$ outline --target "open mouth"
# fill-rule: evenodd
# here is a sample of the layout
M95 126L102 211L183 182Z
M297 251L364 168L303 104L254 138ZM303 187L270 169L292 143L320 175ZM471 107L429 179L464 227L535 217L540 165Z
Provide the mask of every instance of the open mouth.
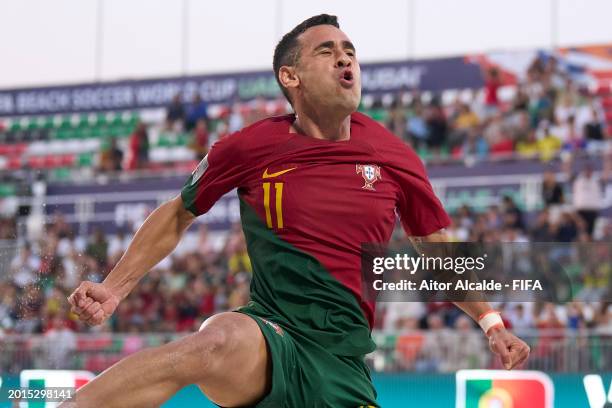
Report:
M349 88L353 86L354 82L354 77L352 71L348 69L346 69L341 73L340 78L340 82L343 87Z

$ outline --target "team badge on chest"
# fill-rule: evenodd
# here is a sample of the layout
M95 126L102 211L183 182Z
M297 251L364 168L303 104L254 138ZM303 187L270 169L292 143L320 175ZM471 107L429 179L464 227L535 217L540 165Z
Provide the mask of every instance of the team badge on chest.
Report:
M366 165L356 164L356 173L361 174L365 182L362 188L371 190L375 191L374 183L380 179L381 177L380 167L376 165Z

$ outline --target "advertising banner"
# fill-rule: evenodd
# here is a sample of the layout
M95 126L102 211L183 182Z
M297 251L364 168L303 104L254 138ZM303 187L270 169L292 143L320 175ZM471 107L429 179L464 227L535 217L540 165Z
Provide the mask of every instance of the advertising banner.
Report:
M603 408L612 404L612 373L547 373L535 371L461 370L454 374L411 373L373 374L373 380L378 392L378 403L385 408L427 407L437 408ZM26 377L30 380L40 379L49 384L74 389L93 378L93 373L81 371L51 370L24 370L21 374L22 382L18 376L0 375L0 408L13 408L15 402L8 399L8 390L26 390L21 385ZM196 407L211 408L216 406L209 402L197 387L193 385L182 389L163 405L163 408ZM22 403L21 407L32 408L51 408L56 406L56 402L33 401ZM81 383L77 384L74 379L81 379Z
M191 100L194 94L199 93L204 101L210 103L230 103L237 100L249 100L259 96L273 98L281 94L272 70L243 73L235 73L123 81L22 89L0 90L0 117L7 116L34 115L134 109L160 107L167 105L176 94L181 93L184 100ZM377 94L415 89L441 91L447 89L480 88L483 84L480 66L461 57L368 64L361 64L363 92L367 94Z

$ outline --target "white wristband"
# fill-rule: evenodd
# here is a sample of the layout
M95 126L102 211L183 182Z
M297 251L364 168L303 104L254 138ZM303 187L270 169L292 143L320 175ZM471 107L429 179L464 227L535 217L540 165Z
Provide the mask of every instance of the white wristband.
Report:
M479 317L478 323L486 335L489 335L489 330L495 327L499 327L503 328L505 326L499 312L492 310L490 310Z

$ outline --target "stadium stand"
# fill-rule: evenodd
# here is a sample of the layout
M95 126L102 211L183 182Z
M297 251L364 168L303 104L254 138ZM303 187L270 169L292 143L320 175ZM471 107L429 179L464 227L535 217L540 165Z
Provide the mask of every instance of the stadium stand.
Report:
M44 227L44 241L21 243L10 264L9 279L0 280L0 337L13 334L4 344L0 363L6 372L36 365L37 359L46 359L48 367L101 371L130 352L166 341L176 335L142 335L153 332L176 333L196 330L207 316L247 303L251 269L243 236L238 225L220 239L212 239L204 225L193 236L197 249L175 254L153 270L119 308L107 325L93 329L80 324L69 311L65 298L81 280L101 281L125 250L133 229L111 236L97 230L83 236L57 213ZM549 61L536 60L530 65L526 83L508 86L491 74L485 89L478 92L454 90L438 95L414 91L377 98L365 94L361 109L415 148L432 167L455 161L471 166L475 161L516 160L569 163L578 156L604 163L597 180L608 181L612 152L609 141L612 127L612 74L598 73L599 84L592 91L579 88ZM49 180L70 180L77 172L94 177L101 174L148 173L165 170L190 171L215 141L263 117L289 112L286 101L257 99L249 102L207 106L194 113L190 102L176 108L0 119L0 170L6 180L23 170L29 183L39 173ZM612 278L612 271L606 263L592 275L585 273L581 281L590 294L584 301L562 306L546 303L502 305L509 325L524 331L535 353L530 367L563 371L595 367L612 352L612 305L602 301ZM448 304L399 304L380 306L375 338L381 349L370 357L372 365L379 370L451 371L468 366L480 367L491 362L473 360L482 357L483 338L474 336L474 326ZM510 198L480 214L466 204L452 215L451 236L458 241L519 242L555 241L574 242L612 242L612 223L602 217L592 225L574 199L580 195L580 176L569 171L563 181L548 176L543 194L547 207L532 215L523 214ZM14 216L5 216L0 222L0 239L14 239L18 235ZM1 197L20 196L19 183L6 183L0 190ZM566 358L580 341L588 345L578 363ZM425 347L444 342L474 346L460 350L452 346ZM398 240L405 239L401 230L397 231ZM424 349L443 354L430 356ZM603 200L602 194L587 199ZM73 350L82 351L69 359ZM573 203L562 196L574 197Z
M501 78L494 85L490 78L481 92L450 90L437 95L415 91L375 98L365 94L361 110L389 128L402 139L413 145L424 160L446 161L535 158L546 161L557 157L560 152L600 152L612 122L612 95L609 72L596 72L597 83L592 89L580 88L563 72L557 69L553 59L536 58L529 67L525 82L520 84L505 84ZM178 116L168 122L169 111L161 109L10 118L0 120L0 169L11 170L26 168L50 171L57 177L69 177L71 168L98 168L103 154L116 139L119 149L124 152L122 170L133 170L137 167L131 153L135 145L131 140L139 123L144 123L148 129L149 149L147 170L157 170L167 168L164 164L181 163L185 164L197 159L198 155L194 138L196 117L187 118L188 113L194 110L192 102L183 104ZM258 98L252 101L231 105L202 105L198 107L210 133L207 143L211 144L226 134L266 116L284 114L290 110L285 100L266 100Z

